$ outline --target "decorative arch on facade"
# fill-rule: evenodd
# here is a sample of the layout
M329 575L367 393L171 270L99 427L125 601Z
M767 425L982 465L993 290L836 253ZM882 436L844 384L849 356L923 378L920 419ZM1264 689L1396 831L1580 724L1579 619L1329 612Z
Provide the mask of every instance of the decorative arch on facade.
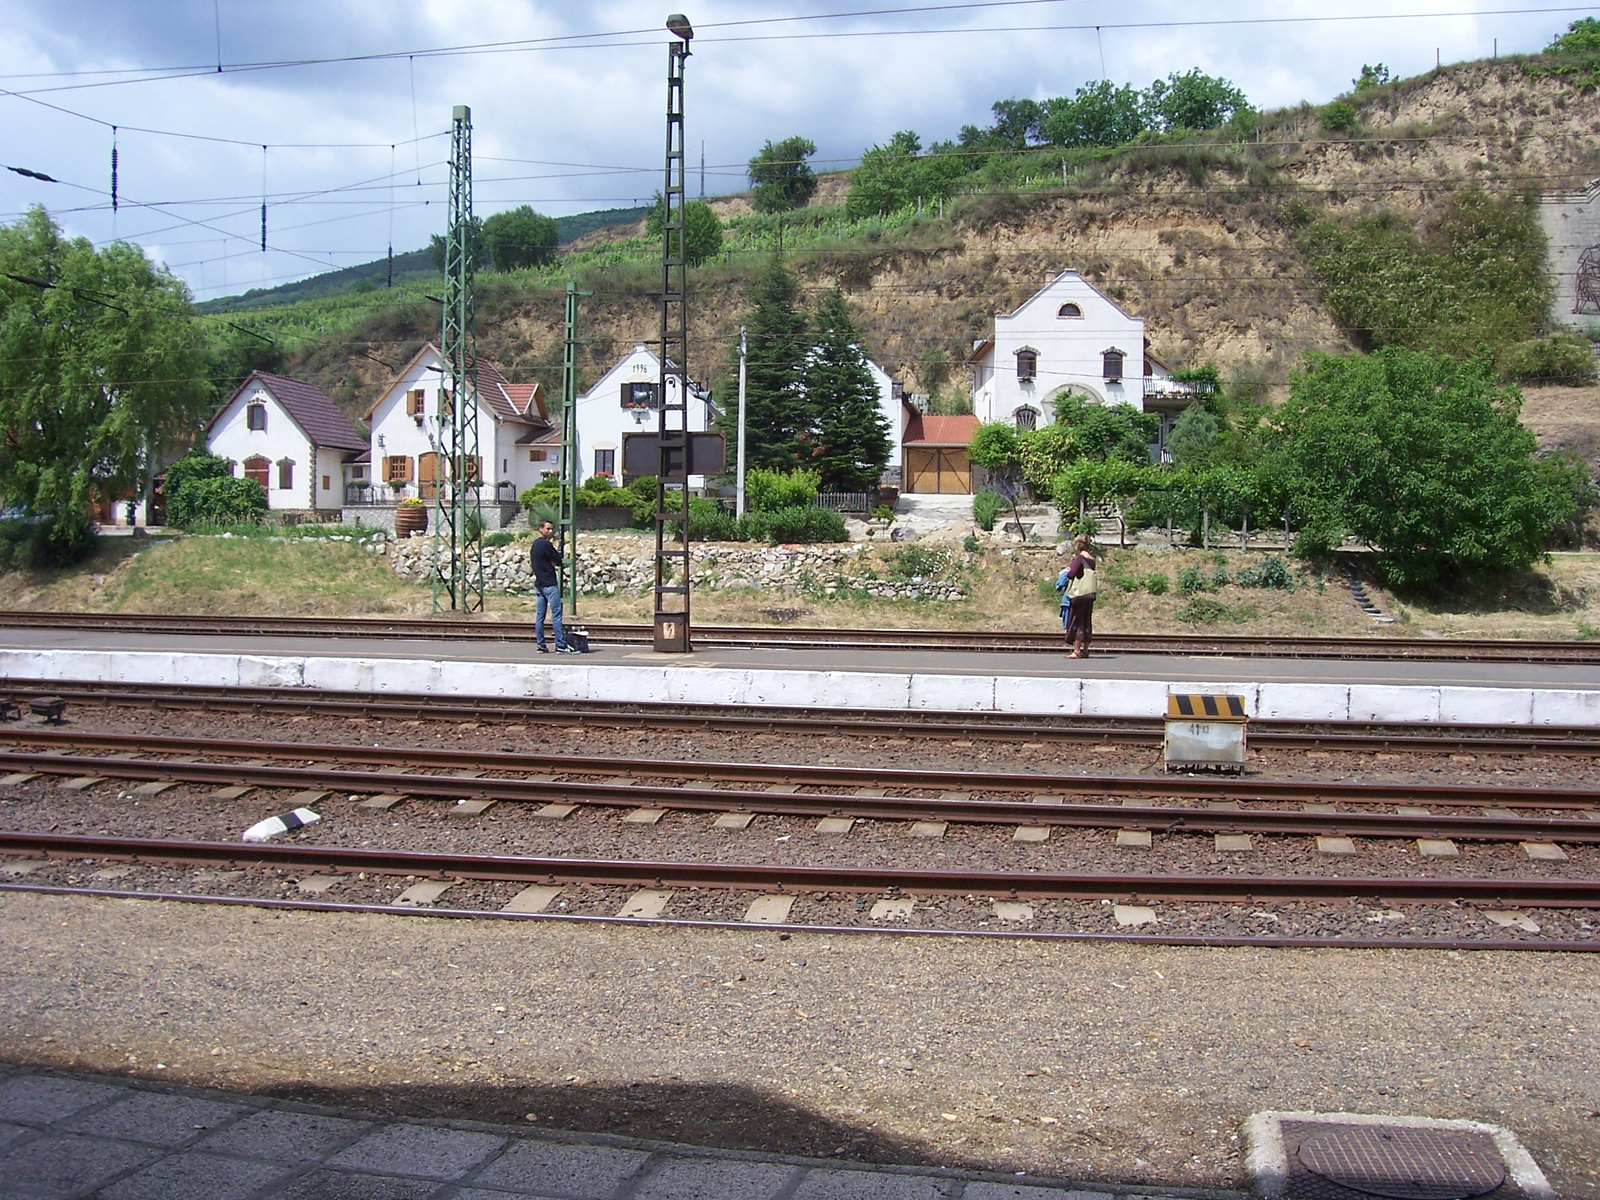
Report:
M1030 432L1037 429L1040 413L1038 409L1032 405L1022 405L1014 410L1013 417L1015 428L1020 432Z
M1074 302L1065 302L1059 308L1057 314L1058 318L1068 319L1083 318L1083 313L1081 306Z
M1062 401L1068 398L1075 397L1089 404L1103 405L1107 403L1105 396L1092 387L1081 383L1071 383L1058 388L1049 395L1045 402L1053 411L1058 410Z

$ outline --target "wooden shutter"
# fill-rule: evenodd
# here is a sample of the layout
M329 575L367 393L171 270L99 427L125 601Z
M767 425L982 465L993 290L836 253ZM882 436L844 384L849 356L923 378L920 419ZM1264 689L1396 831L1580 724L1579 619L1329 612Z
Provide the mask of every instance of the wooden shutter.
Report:
M413 416L425 415L425 389L418 388L410 390L407 395L407 414Z

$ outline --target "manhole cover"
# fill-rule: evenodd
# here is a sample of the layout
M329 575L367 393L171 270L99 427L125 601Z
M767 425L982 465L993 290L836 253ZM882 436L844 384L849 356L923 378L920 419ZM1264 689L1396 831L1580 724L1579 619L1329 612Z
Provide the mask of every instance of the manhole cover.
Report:
M1506 1180L1503 1161L1488 1139L1435 1130L1390 1126L1366 1126L1352 1125L1313 1134L1300 1143L1298 1158L1307 1169L1337 1184L1366 1194L1404 1200L1463 1200L1495 1190Z

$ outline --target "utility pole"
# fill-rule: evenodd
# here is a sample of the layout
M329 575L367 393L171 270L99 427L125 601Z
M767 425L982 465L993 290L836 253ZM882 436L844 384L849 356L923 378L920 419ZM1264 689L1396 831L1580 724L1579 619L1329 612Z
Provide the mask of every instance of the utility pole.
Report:
M441 348L445 368L438 409L439 447L435 463L435 507L432 584L434 611L454 610L472 613L485 608L481 542L483 524L479 491L482 475L479 447L472 218L471 131L470 107L459 105L453 108L450 183Z
M665 181L663 192L663 250L659 354L658 463L655 523L654 648L657 652L683 653L691 650L690 627L691 564L689 538L689 462L686 267L684 239L685 172L684 119L684 69L694 31L685 15L672 13L665 24L675 38L669 43L666 122Z
M567 563L565 606L569 614L577 615L577 540L576 499L579 471L576 411L577 349L580 342L577 336L578 298L592 293L578 291L575 281L566 284L565 327L561 416L562 424L562 441L557 525L560 553Z
M746 477L746 399L747 333L746 327L740 327L737 432L736 517L741 518L745 515L746 499L745 485Z

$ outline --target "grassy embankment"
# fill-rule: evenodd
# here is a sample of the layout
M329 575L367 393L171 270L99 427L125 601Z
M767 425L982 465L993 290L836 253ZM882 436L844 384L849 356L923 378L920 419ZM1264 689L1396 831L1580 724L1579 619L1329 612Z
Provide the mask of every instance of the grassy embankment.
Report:
M1299 572L1292 590L1241 587L1233 581L1242 566L1260 563L1265 553L1149 548L1105 551L1096 621L1099 632L1174 632L1271 635L1490 636L1562 639L1594 637L1600 628L1600 554L1562 554L1504 587L1441 600L1400 600L1368 582L1368 590L1397 623L1377 626L1357 608L1341 573ZM351 545L314 538L254 538L106 539L93 559L79 568L57 572L20 572L0 576L0 606L16 609L217 614L340 615L426 614L432 610L428 587L395 578L385 558ZM1051 547L988 548L961 572L970 598L950 603L846 597L831 599L806 591L699 591L694 601L697 619L706 623L795 624L818 626L1047 630L1058 627L1051 582L1062 561ZM648 621L649 595L582 596L579 615L594 621ZM524 619L532 612L532 597L490 595L487 619ZM1179 580L1188 567L1206 581L1205 590L1184 596ZM1153 595L1150 577L1164 577L1166 592ZM1231 582L1212 586L1219 565Z

